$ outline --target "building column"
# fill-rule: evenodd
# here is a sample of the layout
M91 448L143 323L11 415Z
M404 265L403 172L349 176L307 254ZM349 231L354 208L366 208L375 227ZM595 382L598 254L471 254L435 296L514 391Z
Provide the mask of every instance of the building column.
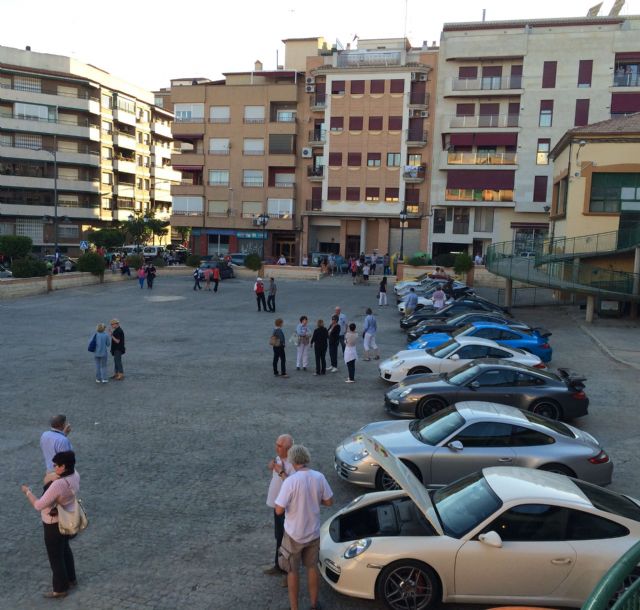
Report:
M595 295L588 295L586 305L586 313L585 320L588 324L593 322L595 306Z
M424 215L420 220L420 236L419 247L420 251L425 252L429 252L428 248L429 246L428 240L429 236L430 223L431 217Z
M340 226L339 241L340 245L339 254L344 257L346 257L346 247L347 233L347 229L348 219L340 219Z
M360 222L360 252L366 252L366 246L367 224L367 219L363 218Z
M389 236L390 224L389 219L380 218L377 222L378 222L378 234L377 245L378 255L384 256L385 253L389 252Z
M303 255L308 252L309 236L309 216L301 216L302 224L300 236L298 257L298 264L301 264Z
M506 278L505 283L505 308L512 308L512 296L513 282L511 278Z
M633 286L633 294L636 295L640 294L640 247L636 247L634 253L634 266L633 271L634 275ZM630 310L630 317L634 319L638 318L638 312L639 306L638 302L632 302Z

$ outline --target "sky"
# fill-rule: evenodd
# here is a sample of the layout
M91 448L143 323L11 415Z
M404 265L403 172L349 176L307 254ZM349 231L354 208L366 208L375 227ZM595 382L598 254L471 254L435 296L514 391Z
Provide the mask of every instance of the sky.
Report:
M256 60L262 60L265 69L274 69L284 62L284 46L281 41L286 38L321 36L331 43L338 40L345 46L356 38L407 37L416 46L439 40L443 22L482 21L482 12L486 8L486 20L525 19L584 16L598 0L539 0L532 4L499 0L244 0L240 2L192 0L186 4L172 0L110 0L106 3L97 4L81 0L31 0L26 4L21 0L0 0L3 27L0 45L21 48L30 45L33 51L65 55L96 66L116 76L149 90L168 87L172 78L220 78L223 72L250 71ZM620 15L640 14L640 0L626 0ZM604 0L600 15L607 16L615 0Z

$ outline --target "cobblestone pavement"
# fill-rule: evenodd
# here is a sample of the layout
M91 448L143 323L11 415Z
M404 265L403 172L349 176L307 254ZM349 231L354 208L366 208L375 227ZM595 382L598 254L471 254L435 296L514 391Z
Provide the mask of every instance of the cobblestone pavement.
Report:
M73 427L72 437L82 478L81 494L89 513L91 527L73 542L80 586L63 602L66 609L233 609L284 610L289 606L279 578L264 576L261 569L270 563L274 549L271 511L264 503L268 481L267 465L277 435L287 431L310 448L314 467L325 473L335 493L335 508L323 510L323 519L361 492L338 479L331 466L336 442L365 423L385 418L382 395L386 384L377 378L376 362L357 362L355 385L344 384L345 367L325 377L312 377L313 357L308 372L295 372L294 348L287 346L289 379L273 378L268 340L275 315L257 312L249 280L224 281L218 294L192 291L191 277L163 277L160 273L153 291L138 289L136 281L61 291L48 295L0 303L2 342L0 376L0 450L7 473L2 485L5 502L0 517L3 539L0 609L45 609L56 603L40 598L51 582L38 516L18 490L25 481L37 489L43 469L38 440L51 414L65 412ZM637 371L608 357L576 323L569 308L516 309L516 316L553 330L554 366L569 366L586 374L592 409L578 425L600 436L616 462L614 489L638 495L637 418ZM375 305L376 285L353 287L347 278L330 278L319 282L279 281L277 316L284 317L287 337L301 313L309 316L311 327L319 316L327 321L338 303L361 330L365 307ZM97 322L118 317L126 334L125 381L95 385L92 358L86 347ZM405 345L392 298L388 308L378 308L381 354L387 356ZM339 596L323 583L320 596L325 609L381 609L381 604ZM309 607L305 592L301 608Z

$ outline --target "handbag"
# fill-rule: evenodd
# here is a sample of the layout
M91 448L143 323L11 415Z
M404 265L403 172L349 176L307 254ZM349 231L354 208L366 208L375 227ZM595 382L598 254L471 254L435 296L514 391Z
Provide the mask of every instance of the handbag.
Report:
M299 344L299 335L296 334L298 333L293 333L290 338L289 341L289 342L295 346L298 346Z
M96 351L97 343L97 339L96 334L94 334L88 346L88 351L90 352L94 352Z
M84 530L88 525L88 519L81 500L74 495L73 510L68 511L58 504L57 506L58 514L58 528L61 534L70 536L74 536ZM67 480L67 484L70 486Z
M280 340L275 334L270 336L269 341L269 345L273 347L280 347Z

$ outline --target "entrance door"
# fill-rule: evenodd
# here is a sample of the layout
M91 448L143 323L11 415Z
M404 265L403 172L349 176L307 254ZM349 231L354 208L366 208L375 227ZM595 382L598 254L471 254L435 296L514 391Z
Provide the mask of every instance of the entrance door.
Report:
M295 242L296 241L277 238L274 245L276 258L278 258L282 253L286 259L288 264L297 265L296 255Z
M346 239L345 256L347 259L351 256L358 257L360 254L360 235L347 235Z

